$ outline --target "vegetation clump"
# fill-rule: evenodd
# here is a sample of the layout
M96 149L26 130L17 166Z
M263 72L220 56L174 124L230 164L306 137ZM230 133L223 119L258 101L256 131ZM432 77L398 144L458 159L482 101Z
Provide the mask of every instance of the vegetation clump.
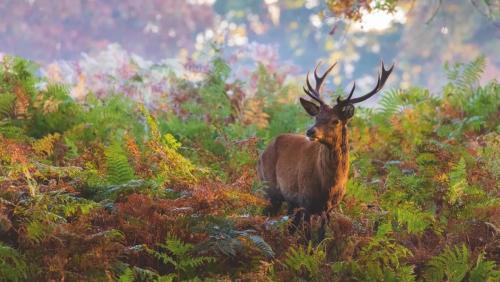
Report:
M320 243L304 242L303 232L288 233L287 219L263 217L262 184L257 182L255 170L258 154L271 139L283 132L303 132L309 119L294 101L302 94L299 85L284 84L273 71L262 66L253 74L257 79L257 91L254 96L237 95L237 84L226 83L231 70L224 60L215 57L212 70L203 81L197 84L169 75L174 91L169 92L169 109L155 111L116 94L98 98L91 93L77 103L66 85L50 84L35 74L37 66L21 58L4 57L0 66L0 280L13 281L144 281L219 280L284 281L499 281L499 229L500 87L495 80L480 86L478 82L485 65L482 56L470 63L447 65L448 83L437 96L419 87L385 91L377 109L359 109L351 122L351 168L346 195L327 227L326 239Z

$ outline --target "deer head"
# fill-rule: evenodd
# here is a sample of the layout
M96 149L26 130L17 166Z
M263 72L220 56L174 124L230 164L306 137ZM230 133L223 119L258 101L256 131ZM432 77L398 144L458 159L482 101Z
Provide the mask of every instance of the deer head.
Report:
M314 89L309 81L309 71L306 77L306 85L308 86L303 88L306 94L320 105L300 97L301 104L308 114L315 118L315 124L307 130L306 135L313 141L318 141L328 145L332 145L339 141L342 135L342 130L345 126L347 122L354 114L354 104L364 101L371 97L381 90L393 69L394 65L386 70L382 61L382 72L378 77L376 86L373 90L357 98L352 98L356 87L355 83L346 99L337 98L337 103L332 107L326 104L322 99L320 95L321 86L329 72L332 70L336 63L329 67L321 77L316 73L320 64L319 62L314 71L315 83Z

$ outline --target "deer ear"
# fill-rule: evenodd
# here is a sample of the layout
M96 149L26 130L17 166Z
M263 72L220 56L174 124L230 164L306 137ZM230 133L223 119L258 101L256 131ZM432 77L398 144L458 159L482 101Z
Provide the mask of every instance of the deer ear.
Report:
M306 111L308 114L312 116L316 116L319 112L319 106L318 106L315 104L314 103L302 98L300 98L300 102L302 106Z
M355 110L353 105L349 104L342 108L342 118L346 120L352 118L352 117L354 114L354 110Z

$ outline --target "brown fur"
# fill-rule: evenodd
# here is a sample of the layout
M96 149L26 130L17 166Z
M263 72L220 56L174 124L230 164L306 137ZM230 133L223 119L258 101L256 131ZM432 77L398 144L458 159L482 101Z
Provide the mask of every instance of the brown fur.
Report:
M325 78L335 65L330 66L323 75L319 76L317 72L319 63L314 70L315 85L314 89L309 80L309 73L307 74L304 92L318 104L301 98L301 104L308 114L315 118L315 123L307 132L308 139L304 136L295 134L283 134L274 139L261 155L258 165L259 179L267 184L267 196L271 203L266 212L271 215L279 211L283 200L288 203L290 214L296 207L301 208L301 212L295 215L294 224L297 225L302 216L307 219L313 214L328 215L341 201L345 193L349 169L349 152L347 128L347 122L354 114L354 104L366 100L381 90L392 71L393 66L386 70L382 61L382 67L375 88L361 97L352 98L355 88L355 83L345 101L339 97L334 107L329 106L320 98L320 90ZM324 232L324 226L325 220L322 220L321 232Z
M322 111L316 116L315 135L312 141L303 135L293 134L284 134L279 136L273 141L269 145L261 155L258 166L259 178L266 183L268 198L272 201L269 211L272 215L277 212L283 200L293 207L302 207L309 214L318 214L324 211L329 211L337 206L344 194L349 168L348 145L348 139L345 121L339 120L332 109L327 106L322 106Z

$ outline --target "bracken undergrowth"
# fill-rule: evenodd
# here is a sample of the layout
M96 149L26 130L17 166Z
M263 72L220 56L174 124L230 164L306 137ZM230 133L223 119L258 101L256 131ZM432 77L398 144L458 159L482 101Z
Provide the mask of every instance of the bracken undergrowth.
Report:
M100 99L91 93L78 102L71 97L69 86L51 83L36 75L37 65L21 58L5 56L0 67L0 280L11 281L288 281L499 281L500 241L500 186L500 87L495 80L480 86L478 82L485 65L483 57L469 63L445 65L449 81L439 94L418 87L390 90L382 94L379 108L360 108L350 123L351 167L345 199L333 214L322 242L306 242L300 231L289 235L287 217L266 218L262 212L266 204L255 171L258 154L271 139L283 132L303 132L309 119L295 101L301 93L300 85L276 80L277 75L260 66L253 75L257 78L257 93L247 97L235 83L226 83L231 70L220 57L213 58L213 68L203 81L194 83L171 74L164 76L173 86L167 96L169 108L153 111L116 93Z

